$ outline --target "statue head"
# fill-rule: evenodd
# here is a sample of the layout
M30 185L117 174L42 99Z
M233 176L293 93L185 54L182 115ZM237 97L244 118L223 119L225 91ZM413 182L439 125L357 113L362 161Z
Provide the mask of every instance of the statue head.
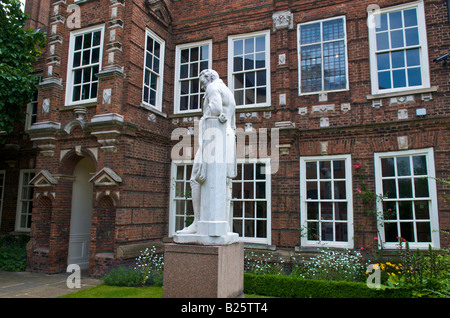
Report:
M209 69L205 69L199 74L199 78L201 83L201 88L205 90L210 83L217 79L219 79L219 75L218 74L215 70Z

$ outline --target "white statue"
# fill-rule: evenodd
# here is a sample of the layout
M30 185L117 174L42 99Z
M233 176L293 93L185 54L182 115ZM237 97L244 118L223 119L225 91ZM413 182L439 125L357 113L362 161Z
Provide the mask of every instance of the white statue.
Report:
M204 70L199 75L202 87L205 91L203 106L203 115L199 122L199 147L195 156L191 179L192 200L194 212L194 220L191 225L177 232L174 237L174 241L179 243L226 244L236 241L238 235L231 232L230 217L232 184L231 179L235 178L237 173L235 131L236 127L235 118L235 102L233 94L219 77L215 70Z

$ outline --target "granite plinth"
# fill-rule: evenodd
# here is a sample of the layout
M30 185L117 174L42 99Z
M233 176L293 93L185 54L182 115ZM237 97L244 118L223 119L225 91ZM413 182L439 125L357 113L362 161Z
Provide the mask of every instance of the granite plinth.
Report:
M243 242L237 242L232 244L211 246L187 244L166 244L165 249L164 270L163 293L163 298L243 298L244 251Z

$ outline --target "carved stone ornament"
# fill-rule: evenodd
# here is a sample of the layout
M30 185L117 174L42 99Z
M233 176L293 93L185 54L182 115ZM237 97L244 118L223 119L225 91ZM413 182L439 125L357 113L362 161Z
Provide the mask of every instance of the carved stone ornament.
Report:
M280 11L282 12L278 12L274 13L272 17L274 25L274 31L287 28L289 29L293 29L293 14L289 11Z

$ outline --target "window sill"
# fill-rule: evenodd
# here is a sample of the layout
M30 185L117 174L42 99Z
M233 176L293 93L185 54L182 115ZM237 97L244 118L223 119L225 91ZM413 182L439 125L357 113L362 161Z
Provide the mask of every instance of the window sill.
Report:
M149 105L142 102L141 102L139 106L139 107L147 110L155 114L165 118L168 118L168 115L157 109Z
M438 88L437 86L432 86L429 88L418 89L410 90L406 90L395 92L389 93L373 94L367 95L367 100L374 100L378 99L395 97L409 95L422 94L426 93L437 92Z
M86 107L86 108L90 107L94 107L97 105L97 101L93 101L95 102L89 102L77 104L71 105L66 105L57 109L60 111L69 111L73 110L77 107Z
M236 107L235 112L238 113L247 112L264 111L270 111L275 109L276 108L272 105L268 105L270 106L262 106L244 107Z

